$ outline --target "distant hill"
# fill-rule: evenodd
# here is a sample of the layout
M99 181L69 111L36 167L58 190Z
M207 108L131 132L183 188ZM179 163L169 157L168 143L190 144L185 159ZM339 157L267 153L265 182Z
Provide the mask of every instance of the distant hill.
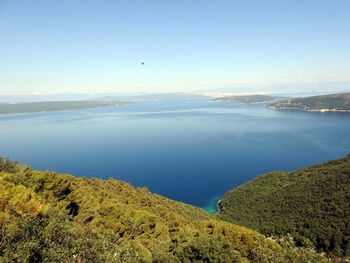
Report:
M341 256L350 255L350 156L345 158L289 173L283 172L274 172L260 176L253 180L226 193L221 202L221 217L233 223L251 228L267 235L282 235L291 234L300 245L307 243L306 239L310 240L318 250Z
M281 101L268 105L269 108L279 110L293 110L316 111L350 111L350 93L339 93L341 94L324 95L299 98L293 98Z
M232 95L228 96L225 96L216 98L211 101L218 102L230 102L249 103L259 103L270 102L276 100L278 97L266 95Z
M88 100L86 101L53 101L37 102L15 103L0 104L0 114L28 113L38 112L59 111L78 109L94 108L99 107L117 105L122 105L127 104L132 102L124 101L118 101L114 100L108 101L102 101Z
M281 243L283 247L276 242L252 230L219 220L216 216L209 214L203 210L150 193L146 188L135 188L129 184L113 179L103 180L91 178L91 179L46 171L36 171L26 166L17 164L0 158L0 262L121 262L125 263L144 262L249 262L304 262L327 262L326 258L310 250L301 250L295 247L287 240Z

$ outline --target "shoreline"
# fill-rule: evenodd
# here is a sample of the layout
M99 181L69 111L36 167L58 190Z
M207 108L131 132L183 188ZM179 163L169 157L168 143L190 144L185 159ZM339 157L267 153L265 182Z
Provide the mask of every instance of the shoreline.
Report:
M118 102L116 103L106 104L102 104L94 106L68 108L66 109L56 109L40 110L21 112L1 112L0 110L0 117L5 116L19 116L32 114L39 113L64 112L77 110L92 109L100 108L104 108L112 106L121 106L133 104L136 102Z
M314 112L338 112L349 113L350 111L350 110L332 109L312 109L294 108L282 107L280 108L272 106L267 105L267 108L274 110L278 110L287 111L289 110L294 111Z
M203 209L209 213L210 214L218 214L222 211L221 210L220 204L222 200L222 196L216 196L212 198L211 198L205 206L201 207Z

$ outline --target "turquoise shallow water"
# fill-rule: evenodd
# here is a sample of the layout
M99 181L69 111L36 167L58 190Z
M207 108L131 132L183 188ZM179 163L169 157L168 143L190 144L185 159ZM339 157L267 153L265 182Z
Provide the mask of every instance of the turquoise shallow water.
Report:
M210 213L213 214L220 212L219 203L219 202L222 197L223 196L217 196L210 198L207 204L202 207L204 209Z
M260 174L275 170L292 170L324 161L341 157L350 153L350 113L320 113L285 111L280 112L267 109L262 105L250 105L223 103L212 103L205 99L183 98L143 102L126 106L21 115L0 116L0 154L30 165L37 169L55 170L80 176L97 177L105 179L109 177L120 179L141 187L147 186L153 192L215 212L217 199L230 189L252 179Z

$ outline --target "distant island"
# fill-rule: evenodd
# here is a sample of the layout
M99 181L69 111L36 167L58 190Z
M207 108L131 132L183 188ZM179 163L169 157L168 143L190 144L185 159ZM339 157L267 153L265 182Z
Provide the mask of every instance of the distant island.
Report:
M350 112L350 93L340 93L338 94L325 95L297 98L292 98L284 100L274 103L268 105L267 107L272 109L279 110L301 110L305 111L328 112Z
M350 257L350 209L349 205L350 195L350 155L342 159L332 161L291 172L273 172L260 176L249 182L233 189L225 194L220 203L221 213L221 219L256 230L268 236L273 236L277 238L287 235L291 236L299 246L314 246L318 251L341 257Z
M123 105L131 103L131 101L103 100L88 100L84 101L53 101L35 102L13 103L8 103L4 104L0 103L0 114L8 114L25 113L44 112L61 111L77 109L83 109L101 107L117 105Z
M224 96L216 98L211 101L216 102L235 102L251 104L254 103L262 103L275 101L277 99L281 97L272 96L268 95L230 95L228 96Z

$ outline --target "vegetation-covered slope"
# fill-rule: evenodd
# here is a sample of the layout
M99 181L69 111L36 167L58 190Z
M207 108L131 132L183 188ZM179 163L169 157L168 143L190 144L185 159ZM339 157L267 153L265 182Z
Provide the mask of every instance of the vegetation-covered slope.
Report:
M200 209L153 194L143 188L135 188L128 184L114 179L106 180L80 178L46 171L42 172L1 159L0 168L0 262L244 262L248 261L263 262L279 262L285 258L285 252L277 243L252 230L219 220Z
M269 105L269 108L276 109L294 109L308 111L350 111L350 93L342 93L338 94L326 95L319 96L315 96L299 98L294 98L277 102Z
M257 230L267 235L279 235L292 234L300 245L308 238L316 246L318 250L341 256L350 254L350 156L342 159L303 169L291 173L281 172L270 173L256 178L252 181L227 192L221 202L222 216L225 220Z

